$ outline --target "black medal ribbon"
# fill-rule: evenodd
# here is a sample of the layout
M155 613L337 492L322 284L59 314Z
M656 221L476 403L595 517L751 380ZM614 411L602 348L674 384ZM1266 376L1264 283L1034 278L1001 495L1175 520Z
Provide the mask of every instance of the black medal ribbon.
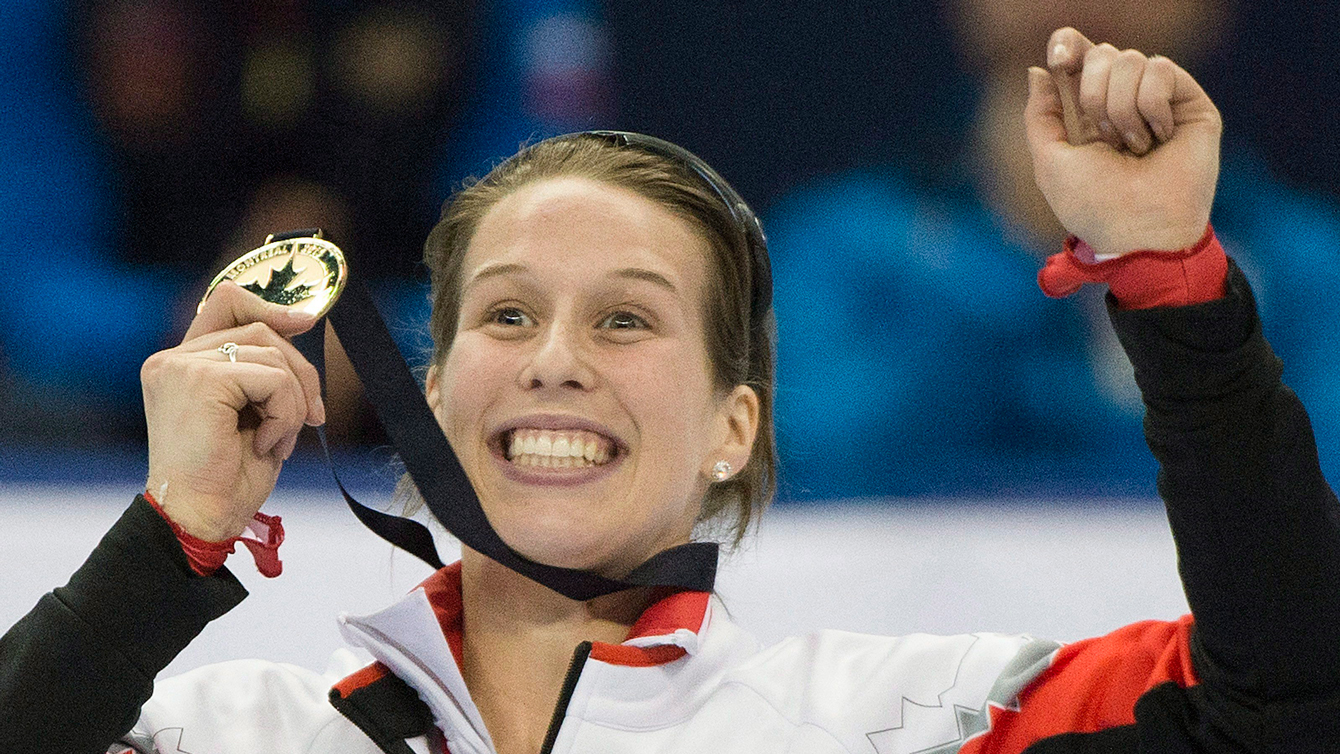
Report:
M632 588L650 586L695 591L713 591L718 558L717 543L693 542L662 551L619 580L584 571L542 564L522 556L505 543L491 525L472 486L366 288L357 276L351 274L342 295L326 316L352 364L381 423L434 517L466 546L570 599L582 601ZM377 511L356 501L339 480L322 427L319 435L337 484L351 510L368 529L437 569L442 567L429 530L417 521ZM319 323L312 330L303 349L319 368L324 348L324 326Z

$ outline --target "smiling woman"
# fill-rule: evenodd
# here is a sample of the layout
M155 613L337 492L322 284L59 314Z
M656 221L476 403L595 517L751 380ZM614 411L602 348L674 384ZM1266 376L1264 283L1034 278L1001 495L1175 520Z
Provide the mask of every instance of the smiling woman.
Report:
M757 396L750 386L717 386L704 338L707 243L681 218L630 191L587 179L557 178L528 184L502 198L480 221L462 259L460 311L455 330L427 375L429 399L495 527L519 552L542 562L622 575L657 552L688 541L716 461L724 459L741 469L746 466L759 417ZM575 432L592 433L609 451L604 464L580 468L552 457L560 451L568 459ZM534 463L520 464L507 457L513 431L535 435Z
M1032 68L1026 121L1037 183L1072 238L1038 275L1044 293L1066 296L1087 282L1109 284L1109 316L1133 364L1148 410L1146 423L1194 617L1138 623L1068 647L1022 635L872 637L825 630L762 648L708 589L637 586L630 576L693 538L699 525L725 519L736 542L773 492L771 279L761 229L735 193L697 158L653 138L604 132L559 137L527 148L455 198L429 239L425 257L433 276L433 354L425 397L498 535L541 567L560 566L619 581L594 599L571 598L493 557L463 545L461 562L442 568L397 604L368 617L342 616L343 635L377 661L328 676L259 660L224 663L158 682L154 677L200 630L246 595L221 560L247 525L272 535L250 545L274 567L280 522L258 513L301 426L325 418L315 372L285 338L315 324L225 283L205 302L182 345L151 357L142 371L150 440L148 486L67 585L48 595L0 641L0 750L44 751L451 752L848 752L967 754L1340 751L1340 534L1335 496L1322 477L1305 415L1264 339L1247 282L1207 226L1218 170L1219 112L1193 79L1170 60L1093 44L1073 29L1059 29L1047 45L1050 71Z
M684 365L702 366L709 389L695 383L695 401L714 391L721 407L753 394L751 440L742 457L708 459L708 468L725 459L737 473L696 495L698 522L721 523L737 543L770 500L775 487L775 445L772 414L774 330L765 250L753 214L729 201L734 195L706 165L674 146L643 136L631 148L609 133L552 138L524 150L454 197L425 245L425 261L432 273L434 370L443 365L461 338L481 333L478 321L462 327L462 317L496 314L495 323L540 326L518 299L497 311L487 305L489 291L472 291L493 276L503 276L502 286L537 286L538 265L586 281L588 303L608 308L585 312L587 329L606 331L600 342L612 344L657 341L632 350L633 363L651 369L650 379L677 383L659 400L670 409ZM565 228L573 245L564 246L546 235ZM531 219L537 236L530 247L520 235ZM604 392L615 398L633 386L611 385ZM665 356L673 361L653 365L640 354ZM580 249L580 259L565 250ZM521 256L531 253L530 267Z

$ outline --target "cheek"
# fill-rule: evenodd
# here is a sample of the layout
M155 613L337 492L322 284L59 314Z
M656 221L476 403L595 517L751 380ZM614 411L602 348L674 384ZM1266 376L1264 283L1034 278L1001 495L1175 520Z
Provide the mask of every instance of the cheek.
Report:
M620 398L633 416L639 419L643 435L642 440L649 452L657 453L663 462L669 459L679 459L688 466L696 467L699 461L697 450L704 448L709 441L713 414L712 387L704 365L698 365L686 357L684 350L667 348L658 353L648 354L650 358L639 360L622 371ZM677 448L676 452L669 452L668 448Z
M476 336L466 332L458 337L439 368L438 389L439 401L435 414L458 453L464 448L456 442L480 423L484 409L498 392L509 380L508 373L503 367L504 361L497 355L490 355Z

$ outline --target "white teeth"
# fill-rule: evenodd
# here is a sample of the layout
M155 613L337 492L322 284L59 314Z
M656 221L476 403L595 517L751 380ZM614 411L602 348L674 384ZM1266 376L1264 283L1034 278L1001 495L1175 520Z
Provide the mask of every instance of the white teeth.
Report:
M536 466L548 468L581 468L608 463L614 452L614 446L608 438L595 433L579 430L556 431L525 428L513 430L511 438L505 449L505 455L512 463L523 466Z

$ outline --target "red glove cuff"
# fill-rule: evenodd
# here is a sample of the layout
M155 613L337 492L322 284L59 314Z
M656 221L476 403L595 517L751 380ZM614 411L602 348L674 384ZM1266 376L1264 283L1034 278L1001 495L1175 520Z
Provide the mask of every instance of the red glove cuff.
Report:
M234 552L236 543L240 542L250 550L258 570L264 577L273 578L282 574L282 565L277 552L284 539L284 531L280 516L271 516L257 512L247 527L257 538L239 536L216 542L207 541L189 534L168 516L150 492L146 491L144 497L154 509L171 527L187 557L193 571L202 576L210 576L222 566L228 555Z
M1215 300L1224 296L1228 260L1211 226L1207 226L1205 233L1195 245L1179 251L1135 251L1107 261L1096 262L1092 248L1073 235L1065 240L1064 251L1048 258L1038 275L1039 286L1048 297L1059 298L1071 295L1086 283L1107 283L1122 309L1186 306Z

